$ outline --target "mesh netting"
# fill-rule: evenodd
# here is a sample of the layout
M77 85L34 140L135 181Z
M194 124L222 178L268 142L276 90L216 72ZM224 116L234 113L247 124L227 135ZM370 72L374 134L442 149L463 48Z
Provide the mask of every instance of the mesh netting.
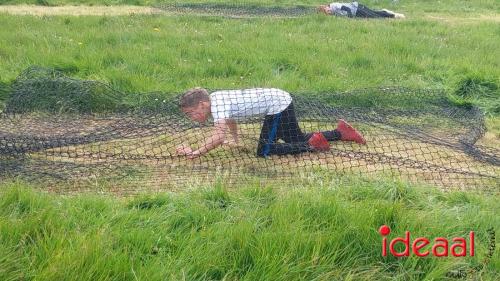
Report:
M242 91L217 91L209 97L211 118L203 123L191 121L196 112L188 110L181 111L179 96L165 93L122 93L101 82L78 80L67 77L56 71L39 68L29 68L12 83L5 111L0 118L0 179L20 178L32 182L48 190L66 192L102 189L131 193L146 190L164 190L223 179L234 185L250 181L267 182L289 180L294 181L316 175L333 178L343 175L381 176L401 178L407 181L437 186L445 190L458 189L497 193L500 189L499 150L482 142L481 138L486 131L481 111L475 107L455 106L442 91L391 87L332 93L302 93L288 96L286 92L276 89L253 89ZM240 142L219 145L199 157L193 157L190 150L203 149L214 137L215 128L223 128L226 142L236 134ZM367 139L364 145L353 129L344 123L339 125L340 118L345 120ZM329 140L324 147L321 136Z
M192 14L211 15L233 17L258 17L262 16L273 17L297 17L306 15L316 13L316 7L312 6L299 5L293 6L274 6L258 4L240 4L218 3L167 3L163 4L156 4L154 7L168 12L182 14Z
M181 14L191 14L217 16L237 17L297 17L314 14L319 12L320 5L314 6L299 5L291 6L274 6L262 4L257 4L243 3L239 4L235 3L184 3L174 3L156 4L154 7L170 13ZM395 13L385 10L375 10L367 7L361 4L356 5L356 11L351 11L352 4L348 3L339 3L338 10L330 11L324 11L325 14L355 18L393 18Z

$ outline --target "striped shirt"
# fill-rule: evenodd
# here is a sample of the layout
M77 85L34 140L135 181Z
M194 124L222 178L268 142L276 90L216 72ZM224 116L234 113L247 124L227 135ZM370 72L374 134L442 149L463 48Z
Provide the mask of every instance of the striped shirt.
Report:
M255 89L229 90L217 91L210 94L211 111L214 122L225 119L244 119L248 117L259 115L271 115L279 113L286 109L291 104L292 100L290 94L280 89L270 88L253 88Z
M358 7L358 2L354 1L356 2L346 3L339 3L335 2L330 4L329 6L331 10L332 15L341 16L354 17L356 14Z

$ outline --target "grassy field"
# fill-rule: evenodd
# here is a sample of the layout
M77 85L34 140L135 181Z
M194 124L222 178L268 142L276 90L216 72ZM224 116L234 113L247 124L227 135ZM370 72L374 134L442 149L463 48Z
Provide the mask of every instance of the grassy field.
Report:
M330 182L312 179L308 185L290 187L248 187L230 191L220 185L213 188L198 187L196 191L178 194L146 195L131 199L120 200L99 196L64 197L35 193L21 184L0 185L0 280L443 280L447 271L466 270L483 263L490 240L485 230L492 226L498 229L500 222L494 211L500 208L497 198L460 193L444 194L427 189L398 182L340 178ZM472 258L405 258L381 257L381 237L376 230L384 223L392 228L391 237L403 236L405 230L411 230L412 237L464 237L471 229L476 231L476 256ZM494 281L500 272L500 257L498 250L493 258L481 271L468 276Z
M445 12L454 14L463 13L494 13L500 10L497 4L496 0L474 0L470 1L464 0L443 0L439 1L425 0L415 1L371 0L359 1L368 7L379 8L394 8L406 13L413 14L436 12ZM303 5L310 6L316 6L323 3L335 2L336 1L306 0L280 0L276 1L262 0L236 0L232 1L224 0L212 0L208 1L204 0L178 1L180 0L1 0L0 5L26 4L50 6L67 5L140 5L145 6L175 3L208 3L206 2L215 3L248 4L283 6Z
M491 20L461 21L454 17L452 22L436 19L412 18L403 21L353 20L314 15L295 19L228 19L209 17L142 15L114 17L74 17L68 16L46 17L16 16L3 14L0 18L2 44L0 44L0 83L8 84L25 68L32 65L54 67L76 77L106 81L122 91L161 91L178 93L190 87L199 86L210 88L235 88L261 86L279 87L292 92L347 90L371 86L394 85L418 87L437 87L455 90L468 81L493 85L486 107L489 112L500 111L498 102L500 79L500 58L494 51L500 38L498 22Z
M475 75L487 80L496 80L500 75L500 60L493 50L500 37L497 23L493 21L461 22L450 25L447 21L414 19L402 21L374 21L339 19L317 15L295 19L251 19L245 20L198 17L131 16L125 17L35 17L2 15L0 24L4 27L0 34L4 42L1 46L0 55L5 61L0 70L1 82L9 82L23 69L33 64L58 67L80 77L100 79L112 82L122 89L180 91L187 87L202 85L212 88L252 86L257 85L282 87L289 90L346 89L385 84L452 87L463 78Z
M489 243L486 230L491 227L500 231L498 194L486 195L454 192L442 193L432 188L411 185L397 181L341 177L331 181L318 177L307 183L261 187L251 186L234 189L222 185L187 187L185 192L122 198L94 195L63 196L36 192L26 183L0 183L0 280L444 280L449 270L466 270L483 263ZM488 113L487 125L494 133L488 137L497 143L500 136L500 57L497 53L500 36L498 17L500 10L496 0L444 1L364 1L369 6L392 9L407 14L407 20L353 20L314 15L291 19L234 19L211 17L151 15L110 16L19 16L0 14L0 103L7 98L7 88L21 71L33 65L55 68L73 77L105 81L121 91L137 92L160 91L174 94L196 85L211 88L275 87L301 93L393 85L413 87L444 88L479 104ZM381 258L381 238L377 230L384 223L393 229L392 237L401 236L409 229L413 237L424 236L431 238L465 236L471 229L477 232L476 256L472 258ZM149 5L174 1L50 1L0 1L1 4L31 3L45 5L76 4L122 4ZM482 270L471 274L483 280L499 280L500 254L497 250L490 262ZM316 5L318 1L282 1L275 5L299 4ZM266 0L255 0L250 3L270 3Z

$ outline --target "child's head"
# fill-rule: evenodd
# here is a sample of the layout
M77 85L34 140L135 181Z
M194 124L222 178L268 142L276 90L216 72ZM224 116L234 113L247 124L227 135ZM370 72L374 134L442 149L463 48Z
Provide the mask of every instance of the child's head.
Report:
M327 15L331 14L331 9L329 5L320 5L317 9L318 12L323 13Z
M209 95L207 90L202 88L194 88L185 92L181 98L180 103L181 110L191 119L198 122L205 122L210 115L210 100Z

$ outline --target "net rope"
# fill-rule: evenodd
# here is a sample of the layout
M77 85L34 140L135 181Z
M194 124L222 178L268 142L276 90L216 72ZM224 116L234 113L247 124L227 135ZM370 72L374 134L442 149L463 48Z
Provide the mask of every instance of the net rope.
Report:
M189 3L183 2L177 3L162 3L153 5L154 8L170 13L177 14L203 15L212 16L218 16L238 18L257 17L277 17L292 18L305 16L319 13L319 5L315 6L307 5L293 5L283 6L263 4L247 3ZM393 13L382 10L372 9L361 4L359 4L357 12L353 14L347 14L331 13L331 15L351 17L352 18L381 18L394 17Z
M252 4L248 3L244 4L231 3L189 3L183 2L181 3L165 3L152 5L153 7L167 12L178 14L191 14L217 16L236 17L298 17L316 13L316 7L303 5L289 6L275 6L259 4Z
M281 89L210 90L210 119L200 123L193 120L180 109L182 94L157 92L145 93L128 93L117 91L107 84L97 81L74 79L52 69L32 67L23 72L9 87L9 95L4 112L0 116L0 179L5 180L18 178L35 184L46 190L61 192L79 192L106 189L128 194L134 194L143 191L181 188L186 185L210 182L222 178L235 186L250 181L293 181L312 174L333 177L344 175L360 175L364 177L395 177L411 182L436 186L444 190L461 190L496 193L500 191L500 151L483 140L486 129L482 111L475 106L456 106L442 89L415 89L396 87L370 88L345 92L287 93ZM180 144L195 150L202 147L213 134L214 124L222 120L235 120L239 141L237 145L223 144L192 160L178 150ZM344 139L350 131L338 122L344 119L365 138L366 144ZM315 143L319 133L329 141L327 150ZM224 135L228 141L232 134L229 129Z

